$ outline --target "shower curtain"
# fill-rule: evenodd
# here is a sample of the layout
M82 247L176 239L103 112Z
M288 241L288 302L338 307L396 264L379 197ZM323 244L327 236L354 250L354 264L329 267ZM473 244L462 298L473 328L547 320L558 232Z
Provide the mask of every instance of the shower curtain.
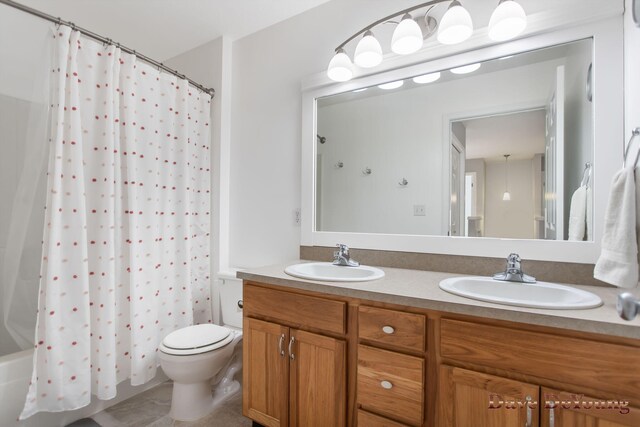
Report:
M166 334L183 326L212 321L209 278L210 170L210 96L190 87L186 81L160 71L113 46L82 38L78 32L63 26L55 29L56 52L52 69L51 132L44 234L33 374L21 419L40 411L74 410L90 403L92 393L102 400L115 397L117 384L129 377L133 385L143 384L156 375L158 345Z

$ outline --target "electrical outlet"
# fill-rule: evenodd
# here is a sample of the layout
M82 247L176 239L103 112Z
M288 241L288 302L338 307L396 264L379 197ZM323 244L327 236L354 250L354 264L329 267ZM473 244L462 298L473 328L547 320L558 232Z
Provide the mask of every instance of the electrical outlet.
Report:
M299 226L301 223L301 210L302 209L298 208L294 210L294 224Z
M414 205L413 208L413 215L416 216L426 216L426 209L425 205Z

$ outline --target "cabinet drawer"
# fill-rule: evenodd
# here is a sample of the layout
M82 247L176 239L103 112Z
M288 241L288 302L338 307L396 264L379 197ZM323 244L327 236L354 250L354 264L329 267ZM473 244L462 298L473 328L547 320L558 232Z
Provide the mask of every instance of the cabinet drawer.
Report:
M424 359L362 345L358 345L357 391L357 402L364 409L415 426L421 425L423 420L424 392Z
M343 302L322 298L265 288L249 284L244 284L243 293L244 309L244 316L260 316L281 321L289 326L300 328L309 328L341 334L346 334L346 312L347 304Z
M358 426L361 427L407 427L407 425L396 422L362 410L358 410Z
M358 318L359 338L380 343L391 345L396 347L419 351L424 351L425 345L425 325L426 321L425 316L417 314L407 313L394 310L376 308L365 306L359 306Z
M591 340L475 323L448 319L442 319L440 329L441 354L443 358L535 376L575 386L582 386L630 399L636 406L640 400L640 348Z

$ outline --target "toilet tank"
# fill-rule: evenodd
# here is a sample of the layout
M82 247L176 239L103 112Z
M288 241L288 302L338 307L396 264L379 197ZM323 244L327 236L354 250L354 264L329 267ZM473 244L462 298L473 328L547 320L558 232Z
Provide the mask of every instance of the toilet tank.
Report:
M221 321L222 325L235 327L236 328L242 328L242 310L238 303L242 300L242 280L234 278L223 278L219 278L220 299L221 313L222 317Z

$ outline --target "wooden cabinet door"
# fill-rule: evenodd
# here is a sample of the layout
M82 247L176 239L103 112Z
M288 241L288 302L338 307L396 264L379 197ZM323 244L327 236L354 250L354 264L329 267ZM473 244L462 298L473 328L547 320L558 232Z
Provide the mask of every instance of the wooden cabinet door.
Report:
M285 349L289 338L289 328L280 325L251 318L245 317L243 325L244 336L243 345L243 414L266 427L286 427L288 422L288 391L289 369L288 356Z
M618 396L611 396L607 399L599 399L588 397L578 393L572 393L543 388L542 392L541 423L542 427L640 427L640 409L629 406L629 402L622 399Z
M302 427L344 427L346 422L346 346L345 341L303 331L291 329L290 334L291 338L290 371L290 425Z
M539 423L539 407L538 403L540 390L538 386L450 366L441 366L439 372L439 387L437 413L437 422L440 427L466 427L470 426L479 427L537 427Z

